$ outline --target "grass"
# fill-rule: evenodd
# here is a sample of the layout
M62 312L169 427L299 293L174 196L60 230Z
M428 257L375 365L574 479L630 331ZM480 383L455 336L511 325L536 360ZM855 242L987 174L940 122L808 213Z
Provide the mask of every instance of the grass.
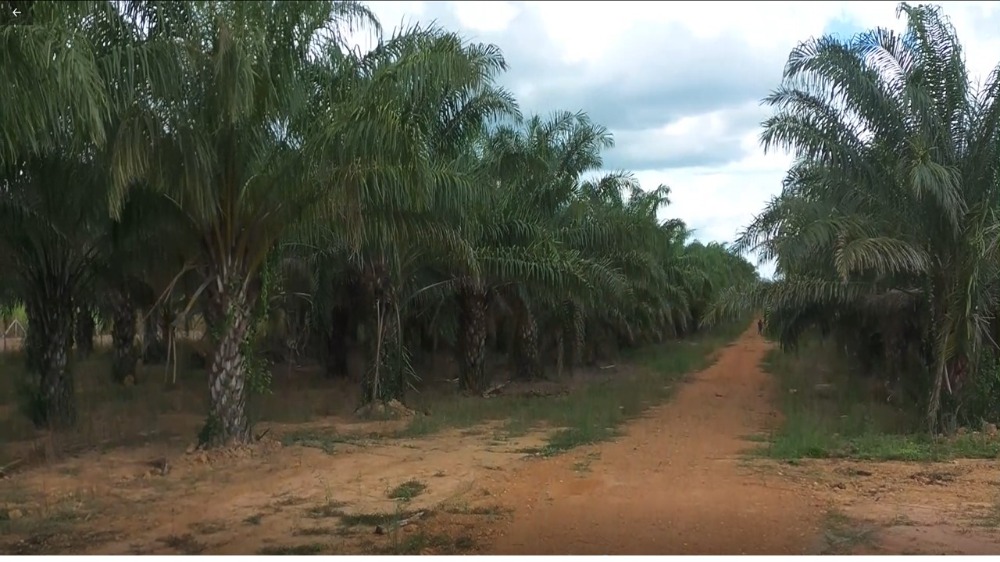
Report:
M347 504L337 501L329 501L321 505L309 508L308 513L309 517L318 519L319 518L340 517L343 513L340 509Z
M204 551L206 545L198 541L190 534L182 535L170 535L159 539L163 544L185 555L190 555L199 554Z
M281 441L284 446L299 445L297 446L316 448L321 450L328 454L333 454L338 446L348 444L361 445L364 440L356 436L343 435L337 434L333 429L303 429L286 433L281 437Z
M389 544L373 549L373 554L415 555L432 552L439 555L458 555L467 553L477 547L474 539L467 535L463 535L453 538L446 534L430 534L423 531L418 531L401 538L393 538Z
M876 400L866 393L856 377L850 378L850 367L826 344L817 340L805 340L797 354L785 353L775 348L765 359L764 368L778 379L779 400L785 420L781 428L773 433L759 452L769 457L789 460L805 458L849 458L862 460L937 461L958 458L994 458L1000 455L1000 440L973 433L946 438L934 438L921 431L921 417L915 412ZM822 382L833 385L819 392L815 385Z
M446 429L466 429L493 421L504 421L504 431L509 435L522 434L533 428L546 427L555 428L544 448L536 453L547 455L556 454L578 446L607 440L618 436L620 426L652 406L667 400L684 375L701 370L710 365L713 352L735 339L747 327L744 322L728 324L687 339L642 348L627 355L622 359L639 367L608 379L580 386L563 395L535 398L503 395L491 398L468 398L438 403L432 406L433 416L418 416L399 436L404 437L422 436Z
M257 554L264 555L313 555L320 554L325 549L325 545L317 543L286 546L268 546L260 549Z
M403 501L409 501L421 494L427 488L426 484L416 480L410 480L397 486L388 492L388 498Z

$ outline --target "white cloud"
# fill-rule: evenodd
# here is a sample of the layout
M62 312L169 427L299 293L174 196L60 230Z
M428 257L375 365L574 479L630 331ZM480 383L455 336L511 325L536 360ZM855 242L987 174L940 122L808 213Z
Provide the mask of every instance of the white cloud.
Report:
M758 100L780 81L780 72L790 50L800 41L821 34L833 25L867 29L878 26L901 30L904 22L896 17L896 2L456 2L371 2L370 6L390 31L406 16L408 23L433 17L456 22L464 36L497 43L507 53L516 52L520 58L511 72L522 71L514 88L526 103L593 103L610 93L627 93L634 104L648 103L647 111L635 110L630 117L644 121L643 128L615 130L618 147L615 158L648 163L648 169L633 170L645 186L668 185L673 189L669 215L683 218L702 240L727 241L760 210L771 195L776 194L791 159L783 154L763 155L752 120L743 119L743 130L733 130L725 118L746 109L746 100ZM942 4L962 40L971 74L984 78L1000 60L1000 2L947 2ZM670 100L689 94L684 85L693 83L693 77L710 107L693 108L685 115L657 114L656 96ZM762 72L743 101L718 90L749 82L757 72ZM611 116L620 108L560 106L532 108L544 112L560 109L581 110ZM741 82L705 79L706 74L735 73L742 69L752 74ZM743 154L711 164L711 153L734 147ZM687 168L672 162L671 153L691 156ZM658 81L649 81L649 72L669 73ZM553 64L562 66L562 73L553 71ZM532 75L532 69L548 69ZM655 166L658 157L665 165Z

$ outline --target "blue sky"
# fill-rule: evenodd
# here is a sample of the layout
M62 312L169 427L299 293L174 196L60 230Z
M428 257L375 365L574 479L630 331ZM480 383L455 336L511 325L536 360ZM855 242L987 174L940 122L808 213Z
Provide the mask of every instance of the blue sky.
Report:
M614 133L617 146L606 155L606 167L632 170L646 188L670 185L672 203L664 215L683 219L702 241L731 241L775 193L791 160L784 154L764 154L758 143L759 125L769 114L758 102L780 82L782 68L790 50L801 40L826 33L850 34L877 26L901 29L894 2L421 2L372 1L370 5L389 32L400 24L435 22L472 40L495 43L503 50L511 68L502 82L516 94L525 113L547 113L557 110L583 110ZM986 75L1000 59L1000 2L948 2L943 4L965 45L968 64L974 74ZM764 264L761 273L769 277L774 267Z

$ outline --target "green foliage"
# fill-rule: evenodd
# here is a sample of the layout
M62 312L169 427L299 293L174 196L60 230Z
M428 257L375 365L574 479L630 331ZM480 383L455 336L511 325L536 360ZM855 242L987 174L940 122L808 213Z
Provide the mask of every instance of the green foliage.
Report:
M1000 441L984 433L973 432L947 437L932 437L920 431L920 415L914 405L894 399L888 402L884 396L870 391L882 387L878 380L859 376L854 364L839 355L829 342L823 342L812 334L805 338L800 349L794 354L773 350L765 360L765 369L777 378L784 422L768 439L768 443L759 449L760 453L779 459L818 458L851 458L871 460L936 461L958 458L993 458L1000 453Z
M241 346L246 372L248 389L253 393L262 394L270 392L271 380L270 362L259 353L260 344L259 331L267 325L270 309L271 293L278 279L275 273L277 255L275 251L266 261L259 274L260 291L251 306L248 321L249 328Z
M682 221L663 219L670 189L643 190L630 172L605 170L602 154L613 145L612 134L581 111L523 118L516 101L499 83L507 65L499 46L472 42L434 25L398 29L367 52L347 48L344 28L382 31L369 10L357 2L92 2L34 4L23 21L0 19L1 69L12 81L0 86L0 105L20 109L1 116L0 217L8 227L0 237L0 261L12 279L0 279L0 305L35 302L44 318L50 291L65 296L73 307L124 303L175 328L197 310L211 342L240 336L237 365L211 364L210 382L234 375L245 380L215 386L221 394L244 388L257 395L270 387L270 365L259 348L315 344L306 352L343 371L348 343L364 345L367 374L363 380L365 400L404 399L427 352L469 343L462 369L482 367L486 355L504 349L530 378L610 357L619 349L691 335L720 290L757 279L751 264L719 244L692 243ZM216 396L212 409L229 418L206 424L244 440L242 396ZM461 316L458 297L464 290L486 298L486 315ZM248 331L236 334L233 319L247 315ZM297 349L271 355L296 360Z
M1000 223L995 211L1000 197L1000 73L994 72L978 90L971 85L956 32L938 6L900 4L899 11L907 20L903 34L880 28L845 39L827 36L804 41L790 53L781 85L764 101L776 111L765 123L761 138L764 148L792 150L796 158L780 192L742 233L734 248L754 252L776 264L776 280L730 289L717 301L707 321L746 310L763 310L768 319L768 333L790 349L809 328L818 327L852 354L884 358L884 379L900 378L913 389L925 389L926 423L931 433L940 427L942 398L978 376L981 354L998 354L997 304L1000 300Z

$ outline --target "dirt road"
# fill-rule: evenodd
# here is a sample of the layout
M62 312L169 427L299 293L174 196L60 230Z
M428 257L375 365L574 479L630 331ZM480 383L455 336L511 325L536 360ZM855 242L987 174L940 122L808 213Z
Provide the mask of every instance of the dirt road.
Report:
M779 480L747 469L740 459L750 445L745 437L778 421L771 397L771 381L758 367L769 346L752 328L722 352L717 362L681 387L674 399L629 426L625 438L591 448L587 453L594 460L582 471L576 456L541 461L523 473L502 498L509 505L521 505L506 532L488 549L495 554L800 554L817 550L820 523L826 512L817 500Z

